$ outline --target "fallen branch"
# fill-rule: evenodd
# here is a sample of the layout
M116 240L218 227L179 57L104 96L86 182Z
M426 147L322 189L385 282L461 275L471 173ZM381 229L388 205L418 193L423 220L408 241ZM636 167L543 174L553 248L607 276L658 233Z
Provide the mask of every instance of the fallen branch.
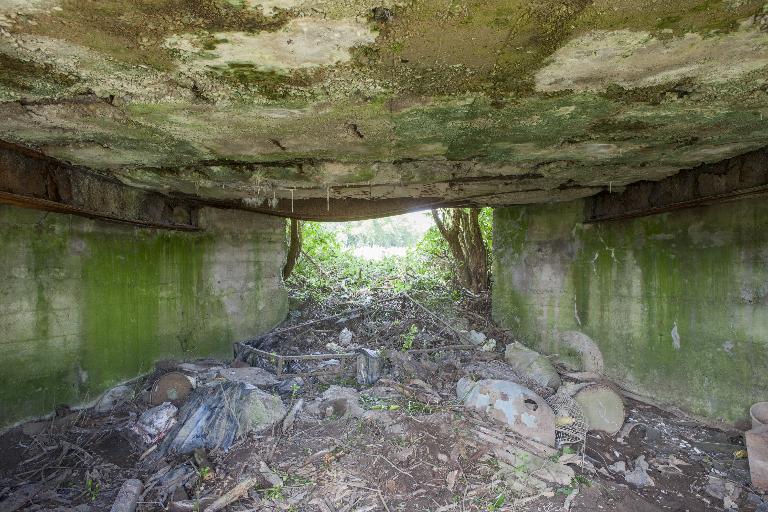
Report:
M246 479L238 484L205 508L205 512L216 512L222 510L231 504L241 499L252 488L264 481L264 476L259 476Z

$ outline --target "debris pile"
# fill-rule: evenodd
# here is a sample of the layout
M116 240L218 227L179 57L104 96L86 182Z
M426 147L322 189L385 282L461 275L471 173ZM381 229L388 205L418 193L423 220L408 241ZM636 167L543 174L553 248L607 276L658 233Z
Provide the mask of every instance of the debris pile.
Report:
M354 305L340 313L337 303L308 319L292 318L292 324L260 337L236 343L234 361L162 362L148 377L110 389L90 409L60 411L55 417L8 431L0 439L5 459L0 465L0 510L154 511L287 510L327 511L356 510L510 510L525 506L533 510L737 510L766 510L762 495L749 486L748 461L734 454L743 449L743 436L718 431L629 399L601 375L604 366L596 344L580 333L562 333L571 354L550 357L537 352L485 321L456 308L450 322L410 296L399 294Z

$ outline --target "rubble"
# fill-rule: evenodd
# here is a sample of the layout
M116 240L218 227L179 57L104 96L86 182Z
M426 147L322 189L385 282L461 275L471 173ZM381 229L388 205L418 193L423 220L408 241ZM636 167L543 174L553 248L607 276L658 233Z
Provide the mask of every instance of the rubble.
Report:
M143 490L143 485L141 481L136 479L125 480L120 489L113 505L112 504L111 512L133 512L135 511L141 494Z
M655 484L653 480L648 474L649 465L645 460L645 456L640 456L634 461L634 470L625 472L624 477L627 483L639 488L650 486L654 486Z
M503 339L503 333L467 320L451 320L483 343L460 345L465 336L407 297L373 302L352 314L338 313L277 330L259 341L238 343L232 364L212 360L162 364L142 382L105 394L92 411L62 411L48 420L28 423L17 431L25 450L14 465L12 477L0 475L0 510L72 510L92 512L116 506L122 482L133 480L127 509L141 484L136 511L367 510L656 510L663 507L684 510L759 510L766 507L761 496L742 491L749 478L748 465L760 460L750 448L749 461L737 458L744 446L732 443L729 436L619 396L597 371L600 365L555 368L546 357L515 343L503 354L482 350L493 338ZM151 392L166 375L181 375L194 387L153 408ZM341 343L345 329L355 337L339 355L325 352L327 343ZM417 331L411 347L403 348L403 335ZM101 453L124 449L108 461ZM63 482L82 482L75 493ZM594 480L611 493L594 492Z
M231 382L245 384L260 388L270 388L276 385L280 382L275 375L262 368L254 367L241 367L239 368L223 368L217 372L221 377Z

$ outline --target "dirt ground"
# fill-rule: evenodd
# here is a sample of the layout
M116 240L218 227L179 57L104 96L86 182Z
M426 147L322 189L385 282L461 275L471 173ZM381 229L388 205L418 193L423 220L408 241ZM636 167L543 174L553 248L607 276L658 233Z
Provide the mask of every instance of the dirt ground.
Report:
M373 386L357 384L353 367L331 358L289 363L283 371L302 374L301 379L283 374L268 390L279 395L287 411L297 410L296 417L238 438L226 451L213 449L189 455L160 453L157 444L143 443L135 434L136 419L149 408L148 394L160 376L179 369L178 363L161 363L153 373L129 384L136 394L106 412L60 408L51 418L18 426L0 435L0 512L29 511L109 511L124 480L137 478L145 486L136 510L210 510L214 500L248 483L222 511L486 511L503 510L592 512L597 510L634 512L731 510L768 511L762 496L751 489L742 433L717 430L625 396L626 425L618 435L589 431L583 445L562 446L547 455L553 464L573 471L570 481L540 485L541 475L523 463L511 467L498 457L498 446L517 445L522 441L500 423L466 408L456 397L456 382L470 363L504 360L500 351L514 336L491 325L483 300L465 301L437 314L420 302L383 297L385 301L355 298L307 307L270 335L251 340L249 344L277 354L347 353L361 347L391 351L380 382ZM483 332L498 346L442 350L426 353L413 351L454 345L461 341L455 331L472 329ZM640 487L628 483L620 464L632 469L640 456L647 462L651 485ZM201 361L195 367L222 371L243 362ZM346 397L323 402L321 398L339 388L348 389ZM274 361L252 360L274 373Z

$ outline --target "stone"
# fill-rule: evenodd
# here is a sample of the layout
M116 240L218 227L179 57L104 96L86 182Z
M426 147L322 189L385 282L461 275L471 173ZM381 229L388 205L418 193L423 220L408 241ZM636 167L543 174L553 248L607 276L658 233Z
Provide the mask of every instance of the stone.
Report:
M553 447L555 443L555 414L545 400L530 390L514 382L501 380L482 380L475 382L466 377L459 380L457 384L457 395L467 408L476 410L486 414L493 419L503 423L516 432L525 437Z
M120 404L130 401L135 395L133 388L126 385L120 385L112 388L103 394L97 403L94 408L95 412L100 413L107 413L111 411Z
M336 417L345 418L350 417L357 418L362 417L365 412L360 404L359 394L356 389L332 385L324 393L315 399L315 401L308 405L306 409L308 413L321 417Z
M356 361L356 379L359 385L373 385L380 379L382 370L382 359L378 351L367 349L357 349L358 355Z
M468 340L469 338L470 343L476 346L480 346L484 344L487 338L485 334L474 330L470 330L468 336Z
M603 373L604 369L604 363L602 353L596 343L587 335L578 331L566 331L560 333L556 336L559 355L559 360L563 362L569 371L594 373L599 375Z
M580 390L573 398L580 405L590 431L599 431L614 435L620 431L625 421L625 409L623 401L620 395L605 385L593 385Z
M340 333L338 338L340 346L345 346L349 345L352 341L354 334L352 331L345 327Z
M219 371L220 376L231 382L241 383L261 388L275 386L280 382L275 375L262 368L250 367L230 368L226 368Z
M137 479L129 479L124 482L118 492L110 512L133 512L135 511L141 494L143 490L143 483Z
M653 479L649 476L647 472L649 468L644 456L641 456L636 459L634 468L631 472L627 472L624 478L629 484L639 488L649 487L655 485Z
M608 469L617 473L625 473L627 469L626 466L626 462L622 460L620 460L608 466Z
M521 344L516 342L507 345L504 357L507 363L519 374L528 377L538 384L542 386L551 388L555 390L560 386L561 382L560 377L549 359L537 352L528 348Z
M151 389L149 397L149 403L154 406L160 405L165 402L171 402L177 405L185 400L194 387L194 378L179 372L171 372L163 375L154 383Z

